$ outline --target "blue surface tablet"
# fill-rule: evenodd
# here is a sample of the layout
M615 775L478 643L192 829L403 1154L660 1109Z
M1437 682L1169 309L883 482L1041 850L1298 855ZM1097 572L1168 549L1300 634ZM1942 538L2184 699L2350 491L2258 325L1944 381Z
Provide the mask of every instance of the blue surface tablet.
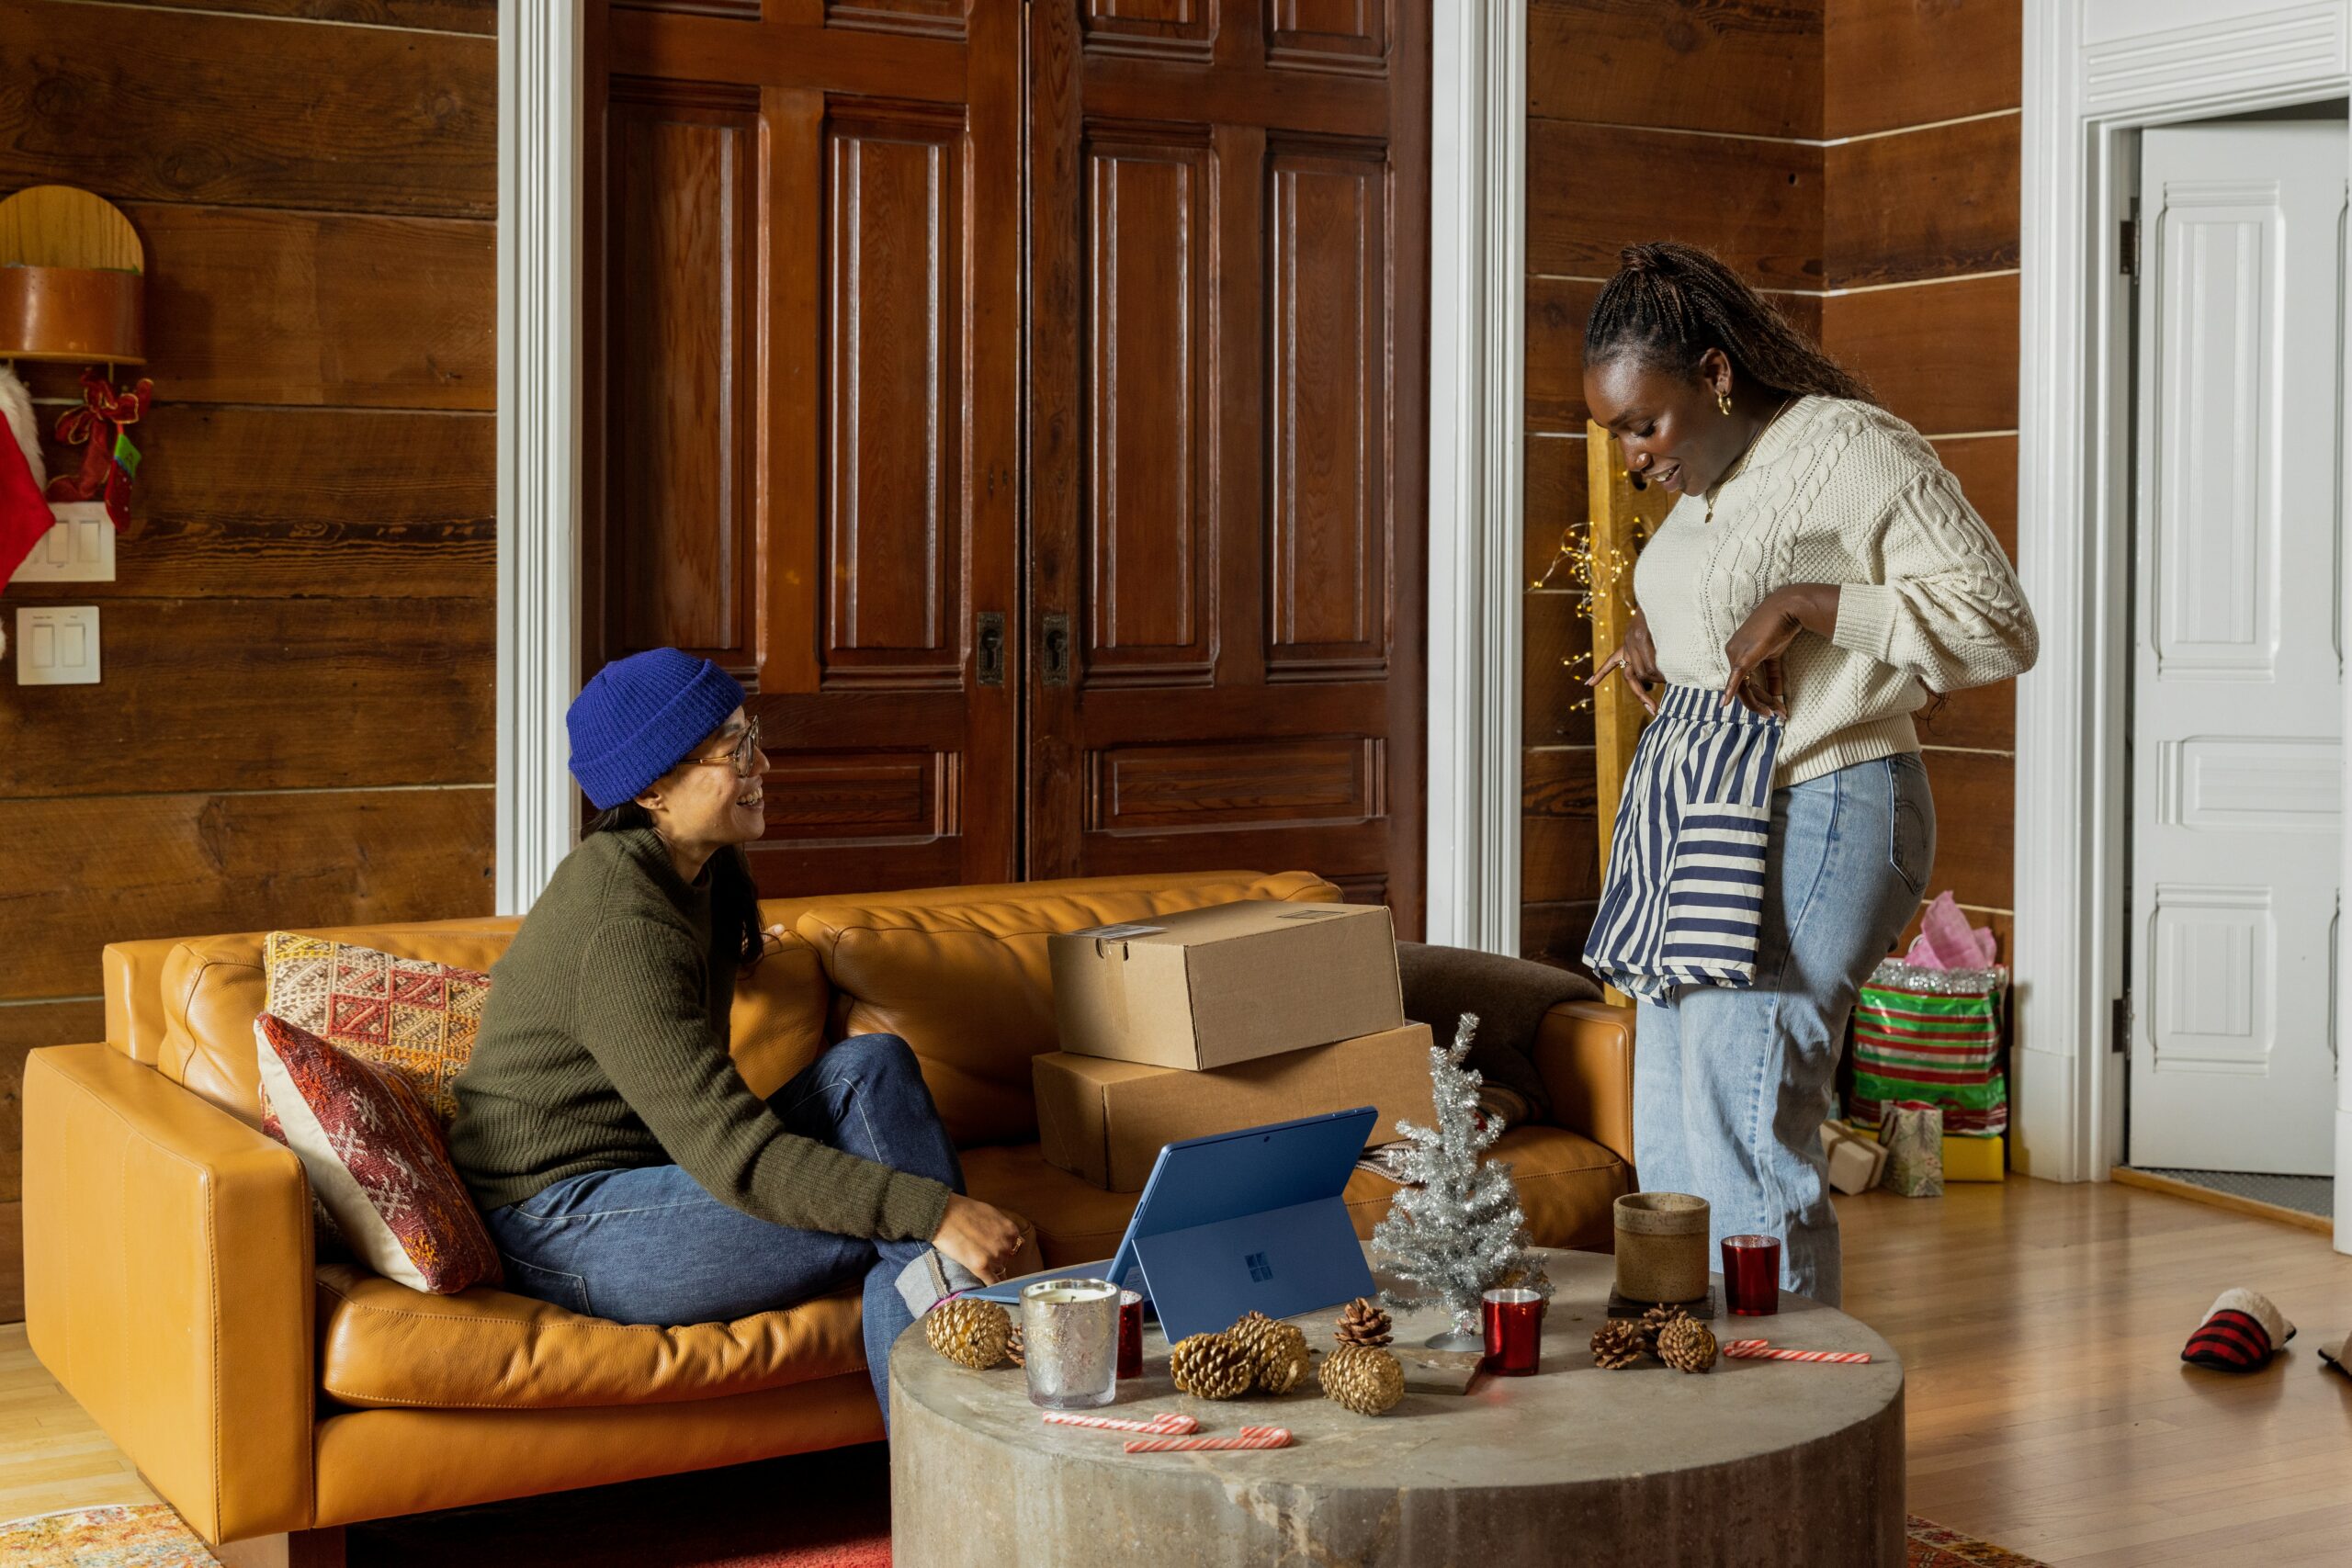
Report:
M977 1292L982 1299L1017 1303L1022 1286L1045 1278L1109 1278L1148 1295L1170 1341L1227 1325L1252 1308L1279 1318L1313 1311L1371 1293L1374 1286L1342 1201L1344 1190L1377 1119L1374 1107L1361 1108L1170 1144L1162 1148L1114 1257L1106 1262L1050 1269Z

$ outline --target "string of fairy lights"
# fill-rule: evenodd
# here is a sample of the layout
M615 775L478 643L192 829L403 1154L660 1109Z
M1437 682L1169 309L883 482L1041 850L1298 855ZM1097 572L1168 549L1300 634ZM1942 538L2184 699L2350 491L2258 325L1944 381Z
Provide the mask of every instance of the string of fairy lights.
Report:
M1568 525L1563 531L1553 558L1542 575L1530 583L1530 592L1566 591L1575 592L1578 613L1589 619L1596 597L1614 594L1634 566L1634 555L1614 546L1596 551L1592 540L1593 524L1589 519ZM1593 656L1589 649L1560 660L1562 666L1572 669L1590 662ZM1588 711L1595 705L1589 691L1568 706L1571 712ZM1566 590L1554 590L1554 581L1566 569Z

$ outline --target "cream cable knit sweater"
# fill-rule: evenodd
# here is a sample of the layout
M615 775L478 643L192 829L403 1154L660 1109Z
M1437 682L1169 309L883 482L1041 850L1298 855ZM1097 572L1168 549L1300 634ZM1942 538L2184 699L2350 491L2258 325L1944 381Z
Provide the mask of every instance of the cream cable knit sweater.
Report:
M1783 659L1789 714L1775 781L1781 787L1919 746L1909 715L1940 693L2010 679L2032 666L2039 647L2035 625L2008 559L1928 442L1905 422L1871 404L1811 395L1793 404L1758 441L1745 468L1719 491L1712 525L1702 497L1685 496L1638 558L1634 585L1667 681L1720 690L1729 678L1724 646L1747 615L1772 591L1792 583L1837 583L1841 589L1834 640L1802 632Z

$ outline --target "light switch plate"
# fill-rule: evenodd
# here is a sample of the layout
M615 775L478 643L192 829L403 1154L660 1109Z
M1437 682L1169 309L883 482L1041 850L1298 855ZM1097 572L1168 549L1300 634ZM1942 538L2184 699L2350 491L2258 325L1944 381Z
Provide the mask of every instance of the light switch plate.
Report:
M53 502L50 509L57 522L37 543L9 581L18 583L45 582L114 581L116 533L103 502Z
M21 685L97 683L100 680L99 613L96 606L52 607L25 607L17 609L16 639L17 682Z

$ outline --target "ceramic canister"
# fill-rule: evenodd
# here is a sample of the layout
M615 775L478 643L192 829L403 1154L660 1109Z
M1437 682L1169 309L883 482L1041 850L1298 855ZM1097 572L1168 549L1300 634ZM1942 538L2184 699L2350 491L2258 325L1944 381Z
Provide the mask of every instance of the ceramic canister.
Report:
M1639 1303L1684 1303L1704 1296L1709 1289L1710 1207L1705 1200L1688 1194L1651 1190L1620 1197L1614 1202L1616 1290L1621 1295Z

